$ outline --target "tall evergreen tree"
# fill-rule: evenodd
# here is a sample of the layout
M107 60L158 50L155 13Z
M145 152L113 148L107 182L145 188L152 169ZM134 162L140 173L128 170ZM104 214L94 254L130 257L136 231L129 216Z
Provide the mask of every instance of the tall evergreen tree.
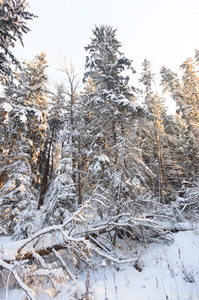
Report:
M45 111L47 95L46 82L47 78L45 74L46 62L44 59L45 55L40 56L37 56L36 61L23 63L25 64L21 71L15 74L15 84L9 89L6 88L6 99L2 106L4 110L3 119L0 129L4 137L2 141L3 157L1 164L1 171L0 175L1 187L1 203L3 216L6 216L5 209L9 205L9 218L11 221L10 232L16 229L15 238L20 238L20 230L23 231L22 235L28 234L28 230L25 234L26 229L23 224L25 219L24 212L26 209L28 221L31 224L30 217L34 220L34 214L29 212L35 203L37 192L36 187L41 179L41 175L39 171L46 138L46 133L48 128L46 111ZM21 166L24 166L20 172L17 172L16 167L17 162L21 162ZM27 192L20 192L22 186ZM29 178L24 179L26 173ZM8 198L11 194L16 196ZM16 217L14 214L17 212Z
M19 65L19 62L10 49L15 46L16 41L19 40L23 46L23 34L29 33L30 29L27 25L27 20L32 20L35 16L31 13L26 10L27 5L26 1L22 0L5 0L1 1L0 8L0 81L5 83L11 80L12 74L12 69L11 64L15 64Z
M54 142L59 147L60 151L59 156L60 160L57 166L50 189L51 194L47 208L45 210L43 220L43 225L52 224L57 224L62 223L67 216L77 208L77 202L81 205L81 191L80 150L82 152L80 138L80 120L79 101L77 93L78 81L75 74L74 67L71 65L70 69L64 59L61 65L61 69L64 73L66 81L65 85L59 86L57 93L53 98L54 102L50 118L51 127L55 128L55 135Z
M49 113L48 121L50 130L50 134L51 150L50 177L52 179L54 168L54 164L56 164L56 160L60 160L60 155L57 159L57 153L59 153L61 148L60 144L62 141L61 137L60 139L60 134L63 130L66 118L66 99L65 88L63 84L63 83L56 85L56 91L52 94Z
M152 73L151 64L146 58L142 64L143 68L142 76L140 80L145 86L145 101L144 103L147 110L152 116L153 121L150 127L150 132L148 136L149 139L147 143L145 139L145 146L149 149L145 149L144 153L147 153L148 158L150 162L149 166L153 171L156 175L157 180L155 184L155 191L158 187L158 192L160 201L164 203L164 176L163 171L164 167L163 166L164 162L163 153L163 144L165 129L164 131L163 119L163 115L165 112L165 110L163 102L157 94L158 93L154 94L152 86L154 82L154 74ZM148 121L147 126L150 125ZM158 163L157 165L156 160Z
M60 161L59 165L55 173L55 179L54 179L50 189L50 193L49 203L42 215L42 222L44 226L63 224L70 215L71 212L74 212L77 207L76 204L76 200L75 185L72 179L72 173L71 162L70 158L64 158L62 157Z
M96 199L99 204L99 196L102 201L107 200L108 214L117 214L123 210L128 209L128 200L134 196L134 192L138 186L144 186L145 182L143 174L148 172L147 168L143 163L139 151L136 146L136 122L138 115L144 112L139 106L135 104L135 98L128 84L129 77L123 75L123 71L127 69L134 71L131 65L131 60L127 59L120 51L121 44L116 37L116 30L109 26L103 25L93 30L93 37L90 44L86 48L88 55L86 58L86 71L84 76L84 80L87 84L84 91L83 98L85 112L86 130L88 136L87 141L87 146L89 150L87 153L89 186L92 191L98 189ZM105 209L98 210L101 216L105 215ZM100 194L103 195L101 199Z
M45 110L47 107L47 101L49 91L47 87L48 81L48 77L46 74L46 68L48 68L45 51L40 54L36 55L32 61L23 61L22 65L21 70L14 72L14 84L8 87L5 87L5 95L8 97L12 97L12 102L13 100L16 104L18 103L26 106L33 107L40 110Z
M177 75L170 70L163 67L161 70L162 81L161 82L164 91L170 91L172 98L176 101L177 107L177 111L182 119L183 129L181 136L182 137L181 144L184 154L184 159L180 162L184 168L184 173L185 179L189 178L190 179L195 180L198 173L198 144L199 140L198 127L198 118L199 114L198 103L198 79L197 72L195 68L195 64L192 59L188 59L180 66L183 71L182 79L180 80Z
M66 60L64 58L61 65L61 70L64 74L65 81L66 81L65 85L66 103L66 113L67 125L65 128L67 127L67 133L65 130L65 139L67 139L69 144L70 144L70 147L68 147L68 155L69 155L71 159L72 169L72 178L74 183L77 189L78 166L78 160L77 156L78 156L77 152L78 146L78 134L79 112L78 93L77 93L79 82L78 77L75 73L75 68L71 62L70 68L67 64Z
M36 183L36 177L33 171L33 165L36 164L35 158L34 143L28 136L28 129L31 122L37 118L36 112L33 110L28 110L21 106L11 105L5 102L1 107L4 113L2 121L1 132L4 133L4 137L2 147L3 150L0 164L1 168L0 174L1 184L0 196L1 218L0 217L2 224L6 231L12 234L15 230L16 232L15 238L27 237L30 232L34 232L36 228L34 224L34 214L32 210L36 202L36 191L34 187Z

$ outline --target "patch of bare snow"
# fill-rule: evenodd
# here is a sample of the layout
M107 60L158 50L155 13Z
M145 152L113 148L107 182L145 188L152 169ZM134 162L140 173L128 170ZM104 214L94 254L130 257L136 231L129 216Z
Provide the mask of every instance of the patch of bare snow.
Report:
M142 266L142 271L140 272L135 269L132 265L123 266L123 269L115 272L116 276L115 283L114 282L113 273L110 267L106 269L106 288L107 286L106 296L108 300L130 300L134 299L151 300L163 300L167 299L172 300L176 299L181 300L190 299L194 300L199 299L199 234L192 231L185 231L173 234L174 240L171 245L159 244L155 243L148 245L144 252L139 259ZM92 283L95 291L95 296L97 300L105 300L105 281L103 276L100 272L94 276L98 279Z

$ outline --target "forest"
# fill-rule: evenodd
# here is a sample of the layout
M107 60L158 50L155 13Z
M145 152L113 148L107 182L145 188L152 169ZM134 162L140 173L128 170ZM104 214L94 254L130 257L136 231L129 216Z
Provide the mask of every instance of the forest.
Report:
M136 71L133 67L133 61L125 57L121 44L117 39L117 30L108 25L94 26L88 46L86 44L85 72L83 78L79 78L72 63L68 64L64 58L59 65L65 79L61 84L50 86L46 72L48 61L44 52L35 55L32 61L19 61L12 51L17 41L23 42L23 36L29 32L29 21L34 20L35 16L27 10L26 2L21 0L0 0L0 78L2 90L0 101L0 237L11 236L10 247L0 247L0 288L4 287L4 283L9 281L10 286L17 286L24 291L28 299L36 299L33 287L39 285L50 286L57 293L57 283L71 283L71 299L93 299L89 289L89 275L84 296L78 290L78 272L95 268L100 262L118 265L131 262L135 268L140 269L138 257L131 245L132 241L146 245L154 241L170 242L171 232L187 229L182 224L198 220L199 206L199 78L198 73L199 51L195 49L195 57L186 59L179 67L179 74L163 66L160 71L160 82L161 94L156 93L155 75L152 69L152 64L148 59L144 59L139 80L143 90L129 84ZM176 112L172 115L168 114L166 103L168 97L172 98L176 105Z

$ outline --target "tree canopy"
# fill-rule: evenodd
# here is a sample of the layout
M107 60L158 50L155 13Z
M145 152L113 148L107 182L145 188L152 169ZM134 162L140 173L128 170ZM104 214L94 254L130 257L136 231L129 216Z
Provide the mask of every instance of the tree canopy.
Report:
M103 259L116 264L135 261L136 256L130 242L148 243L157 239L170 240L170 232L181 228L178 222L198 218L199 134L199 105L198 50L194 59L188 58L180 67L182 76L165 67L160 70L163 93L157 93L152 65L148 59L144 59L139 81L143 86L143 93L129 83L135 73L132 60L127 58L121 51L122 46L117 37L117 30L107 25L95 26L89 43L85 48L87 53L82 88L79 87L79 80L73 65L68 65L64 59L60 68L66 80L52 88L46 73L48 64L45 52L36 55L32 60L23 61L19 63L10 50L18 39L23 44L23 34L29 31L27 21L34 18L33 14L26 11L26 1L16 0L4 0L0 5L0 78L4 88L4 97L0 98L0 235L10 235L13 241L13 247L7 251L0 249L0 276L9 281L10 275L24 291L29 299L34 299L32 288L40 284L50 286L57 292L56 285L57 280L62 284L71 283L71 298L76 299L78 291L78 272L84 268L98 267ZM164 93L171 96L176 103L177 110L175 115L168 115ZM14 70L13 64L21 66Z

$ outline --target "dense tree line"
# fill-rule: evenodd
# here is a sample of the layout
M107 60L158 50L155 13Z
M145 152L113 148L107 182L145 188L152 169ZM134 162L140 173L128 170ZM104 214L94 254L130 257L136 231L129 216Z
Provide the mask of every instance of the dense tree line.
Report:
M78 223L74 216L80 216L80 211L87 210L91 216L85 221L93 228L88 234L82 226L83 234L102 250L107 249L102 242L96 239L98 235L109 234L111 247L115 245L117 238L130 237L145 241L154 235L150 233L153 228L157 235L161 235L155 225L148 224L148 218L161 221L164 216L175 218L173 207L177 207L178 197L183 195L185 185L195 186L199 173L199 80L197 70L199 54L197 50L195 60L189 58L181 65L182 77L165 67L160 70L163 92L168 92L178 106L175 116L168 115L164 98L155 92L154 82L155 78L149 60L145 59L142 66L143 70L139 80L143 85L143 103L139 103L137 95L140 91L128 83L135 72L131 62L120 50L122 45L117 39L115 29L108 25L95 26L90 43L85 48L87 52L82 91L78 90L78 80L73 66L68 67L65 61L62 65L62 70L66 80L52 91L46 74L47 62L45 53L37 54L33 60L19 63L10 50L17 38L22 42L22 34L29 31L26 21L34 17L31 13L27 12L24 1L6 0L0 5L1 25L0 79L5 91L0 101L0 233L12 235L14 241L36 234L39 229L51 226L67 226L72 223L71 232L78 228ZM36 212L43 209L41 221L36 220Z
M177 111L175 116L168 116L166 109L165 100L154 91L154 76L150 61L144 59L140 81L143 85L143 104L138 104L136 88L129 85L130 76L135 73L131 60L127 59L120 50L121 45L116 36L116 30L109 26L103 25L93 30L93 37L89 45L85 47L87 53L84 78L84 89L78 92L78 81L73 66L68 67L65 61L62 62L62 70L66 79L64 83L56 87L55 92L50 92L46 73L47 63L45 53L37 54L32 61L21 62L20 68L12 71L12 82L7 83L2 79L4 87L4 97L1 101L1 168L0 175L1 197L1 219L2 227L17 238L28 236L29 232L38 230L34 224L34 210L46 205L43 221L44 226L61 223L92 195L93 206L101 219L129 211L134 215L134 205L139 197L150 197L161 203L169 203L182 188L185 181L193 183L197 180L198 172L198 98L197 53L195 62L189 58L181 67L184 73L181 80L175 73L163 67L160 72L162 77L161 82L164 92L168 91L176 102Z

